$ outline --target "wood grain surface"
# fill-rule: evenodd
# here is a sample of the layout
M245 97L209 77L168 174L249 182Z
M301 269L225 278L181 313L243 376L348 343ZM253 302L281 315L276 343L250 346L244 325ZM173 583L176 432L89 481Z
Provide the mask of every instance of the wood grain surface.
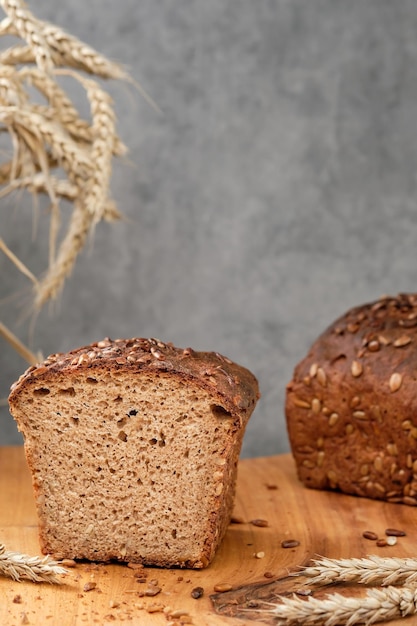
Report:
M297 480L291 455L244 460L240 461L235 512L236 520L231 525L213 563L205 571L146 569L146 582L138 582L133 569L121 564L111 565L80 563L66 576L61 586L13 581L0 577L0 624L6 626L32 625L71 626L128 624L150 626L191 623L197 626L237 626L273 623L266 615L248 609L248 600L283 593L296 590L296 583L287 574L319 554L334 557L361 557L372 554L403 557L417 555L417 510L411 507L305 489ZM22 448L0 448L0 541L8 549L34 555L39 554L36 517L30 479ZM404 530L408 535L399 538L395 546L379 547L362 536L363 531L372 530L382 537L388 526ZM144 594L153 578L162 591L151 597ZM283 548L281 542L292 539L299 541L298 547ZM201 586L205 593L198 599L192 598L192 590ZM389 623L406 625L417 622L413 617ZM89 581L97 584L91 591L83 590ZM215 593L216 584L231 591ZM259 525L253 520L265 520L268 525Z

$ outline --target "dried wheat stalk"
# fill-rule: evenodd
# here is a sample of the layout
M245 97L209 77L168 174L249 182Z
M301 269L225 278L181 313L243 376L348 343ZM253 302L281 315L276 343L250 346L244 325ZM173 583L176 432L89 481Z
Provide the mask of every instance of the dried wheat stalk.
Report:
M25 3L20 0L1 0L0 4L9 17L9 29L13 25L16 34L26 41L33 54L36 65L47 73L51 71L53 66L50 51L46 39L39 22L26 7Z
M93 215L86 211L79 201L76 201L68 230L64 239L61 244L55 263L49 269L36 292L35 301L35 305L39 309L49 300L54 299L61 290L63 281L71 272L76 258L78 254L84 246L93 223Z
M417 558L380 557L372 555L365 558L333 559L323 557L313 561L314 565L308 566L295 575L301 575L309 578L309 584L316 585L327 585L341 582L358 583L366 585L409 585L417 582Z
M281 597L278 603L265 603L265 609L258 609L264 615L271 615L278 626L317 626L332 626L341 625L352 626L356 624L372 624L409 616L417 613L417 589L409 587L390 587L382 589L369 589L364 597L348 597L337 593L329 595L323 599L310 597L306 600L294 596L290 598Z
M89 235L101 220L111 221L121 217L110 195L112 159L125 153L125 147L117 135L115 119L111 98L96 80L82 76L80 72L106 79L131 80L124 69L55 25L36 18L23 0L0 0L0 5L7 16L0 22L0 35L13 35L23 40L23 44L18 44L0 53L0 130L9 134L13 152L11 159L0 165L0 198L18 189L29 190L35 197L41 193L49 196L50 206L49 239L49 264L44 276L34 280L34 306L37 311L49 300L55 298L59 293ZM91 122L82 118L70 98L57 81L64 74L82 83L90 103ZM61 221L60 202L63 197L73 203L74 207L67 231L58 243ZM46 104L32 103L27 87L33 87L46 99ZM21 272L24 266L7 247L9 257Z
M23 554L6 550L4 545L0 544L0 575L12 578L16 581L20 581L22 579L26 579L35 582L45 582L57 584L61 584L63 582L59 577L69 572L48 556L44 557L33 557Z
M265 608L259 609L262 614L272 615L277 625L287 626L301 624L309 626L318 625L329 626L363 624L372 624L376 622L389 621L396 618L417 614L417 590L415 586L417 579L417 558L380 557L372 555L366 558L334 559L323 557L313 560L313 564L293 574L308 578L309 585L326 585L338 583L357 583L365 585L379 585L383 587L368 590L365 596L352 597L336 593L330 594L323 599L311 597L307 600L294 596L290 598L281 597L277 603L264 603ZM398 588L393 585L403 585Z

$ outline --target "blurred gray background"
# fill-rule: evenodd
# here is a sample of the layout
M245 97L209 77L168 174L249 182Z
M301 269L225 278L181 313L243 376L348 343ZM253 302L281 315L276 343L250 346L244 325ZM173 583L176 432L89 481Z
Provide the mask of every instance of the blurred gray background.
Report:
M76 347L105 337L152 336L183 346L218 351L250 368L260 380L262 397L246 431L243 456L263 456L288 451L283 405L286 386L295 365L321 330L347 309L385 294L416 290L417 223L417 3L413 0L115 0L63 1L38 0L28 3L37 16L55 22L127 68L162 109L159 114L130 86L111 84L119 121L119 133L130 149L129 159L115 163L112 193L127 219L119 224L99 224L94 240L83 253L57 304L40 313L30 339L30 286L5 257L0 255L0 319L43 355ZM19 194L1 200L1 236L38 276L47 266L47 215L41 212L37 234L32 237L33 215L31 200ZM0 397L6 399L10 385L27 366L3 340L0 344ZM22 443L4 403L0 415L0 444Z

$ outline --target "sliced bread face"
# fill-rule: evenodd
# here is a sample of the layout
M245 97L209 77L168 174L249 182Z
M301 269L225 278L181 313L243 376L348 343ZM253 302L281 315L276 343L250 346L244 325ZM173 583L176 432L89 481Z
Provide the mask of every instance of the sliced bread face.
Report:
M210 563L229 523L233 504L238 459L245 426L258 396L256 380L248 371L213 353L185 352L160 342L156 359L151 350L154 344L137 339L136 361L125 359L128 352L132 355L132 345L110 343L107 352L101 348L98 356L97 344L68 355L56 355L23 376L12 391L10 398L11 410L24 436L26 454L32 474L39 520L42 551L58 558L90 559L96 561L121 560L153 565L201 568Z

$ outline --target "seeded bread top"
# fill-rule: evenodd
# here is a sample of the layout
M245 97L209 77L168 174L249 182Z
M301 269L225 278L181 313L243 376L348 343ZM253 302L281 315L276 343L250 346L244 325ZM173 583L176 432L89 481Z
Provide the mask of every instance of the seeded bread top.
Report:
M257 380L250 371L218 353L212 352L197 352L190 348L182 349L153 338L107 339L64 353L52 354L44 361L27 369L26 371L12 387L9 399L11 403L22 387L34 380L49 379L54 373L67 371L73 373L77 370L90 369L113 369L131 375L142 371L169 372L175 373L185 380L194 380L203 388L214 394L221 396L227 410L234 415L249 415L260 395Z
M301 368L297 372L297 378L308 376L312 378L318 375L318 381L322 387L326 386L325 373L320 367L321 363L334 364L342 359L348 364L353 378L362 377L365 368L372 371L373 375L380 380L386 378L387 388L392 392L396 392L401 385L402 378L407 374L410 355L416 354L415 345L417 341L417 294L401 294L396 297L384 297L376 301L353 308L330 325L314 343L305 360L300 364Z

